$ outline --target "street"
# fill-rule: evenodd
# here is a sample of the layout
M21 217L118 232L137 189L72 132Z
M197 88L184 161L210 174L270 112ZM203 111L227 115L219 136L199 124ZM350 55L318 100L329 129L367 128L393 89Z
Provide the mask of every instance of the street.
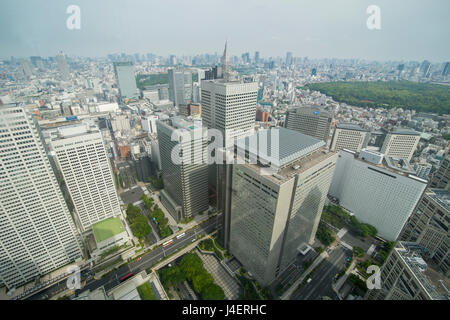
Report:
M338 299L332 288L335 275L345 268L346 258L352 255L352 252L347 249L342 247L339 247L330 252L329 257L320 264L312 276L310 276L312 280L306 284L299 290L292 295L291 300L319 300L323 297L326 296L336 300Z

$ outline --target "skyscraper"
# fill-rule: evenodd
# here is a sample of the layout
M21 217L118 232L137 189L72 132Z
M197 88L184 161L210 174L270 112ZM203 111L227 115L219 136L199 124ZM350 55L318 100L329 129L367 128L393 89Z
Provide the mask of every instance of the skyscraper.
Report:
M121 214L121 210L113 178L112 171L100 130L95 125L84 123L76 125L58 128L58 130L51 138L50 146L55 153L58 166L62 173L74 205L76 214L80 227L83 232L89 230L93 224L107 218L116 216Z
M222 65L223 79L224 77L225 81L229 81L230 80L231 72L231 68L229 60L229 56L227 42L226 40L225 45L224 52L222 58Z
M286 113L285 127L316 138L327 142L329 137L332 119L332 115L318 108L310 106L302 106L288 109Z
M330 185L338 155L326 152L324 142L309 136L283 128L275 128L238 140L236 146L239 152L245 152L257 160L257 164L246 163L233 165L232 174L231 212L229 250L254 276L262 286L266 286L295 261L298 254L313 243L328 189ZM271 134L274 130L279 130L278 140ZM271 163L273 171L266 172L267 163ZM252 148L251 141L256 138L257 143ZM267 145L267 152L261 149L261 145Z
M26 78L30 78L33 75L32 68L30 61L25 59L21 59L21 64L22 70Z
M287 52L286 55L286 60L285 62L287 66L291 66L293 63L293 61L292 52Z
M401 241L416 242L427 249L427 257L432 259L434 264L445 276L450 277L450 253L449 249L450 243L450 191L443 189L427 189L405 226L399 238Z
M168 69L169 87L169 99L174 102L175 106L179 106L181 104L185 104L189 103L192 99L193 86L192 79L192 73L182 69L176 70L178 69Z
M1 182L0 193L0 285L5 285L9 290L33 280L38 276L46 274L64 266L82 257L80 245L75 227L44 148L41 138L37 130L37 124L25 111L22 107L10 106L1 106L0 111L0 178Z
M127 99L136 99L138 96L135 76L134 71L134 67L132 62L114 62L113 67L114 65L114 70L119 89L119 93L122 100Z
M255 61L254 59L255 64L259 64L260 60L260 55L259 51L256 51L255 54Z
M58 69L62 79L66 81L70 79L70 75L69 68L67 64L65 55L61 52L57 55L56 56L56 60L58 65Z
M161 201L177 222L195 215L208 209L208 164L203 158L206 151L208 142L207 129L200 126L195 122L188 121L182 117L174 117L169 119L157 121L157 128L163 180L164 184L164 189L160 191ZM183 137L181 141L173 141L172 136L176 130L184 133ZM178 145L179 150L176 149Z
M444 65L442 73L442 76L448 76L450 73L450 62L446 62Z
M435 188L446 189L450 189L450 156L446 155L444 159L442 160L438 169L432 176L431 180L430 181L430 187Z
M224 140L224 146L228 147L233 146L235 138L251 135L254 131L258 86L257 82L244 83L240 81L228 81L224 80L212 80L202 81L201 85L202 91L202 115L203 125L210 129L211 128L221 130Z
M371 300L449 300L449 295L448 289L450 286L450 280L436 270L424 260L425 250L426 249L415 243L407 242L398 242L386 260L381 269L381 289L376 289L368 290L364 299Z

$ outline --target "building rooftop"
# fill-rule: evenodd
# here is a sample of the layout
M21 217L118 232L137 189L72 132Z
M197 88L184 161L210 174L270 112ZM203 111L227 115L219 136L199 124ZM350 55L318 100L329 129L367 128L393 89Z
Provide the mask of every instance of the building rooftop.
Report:
M294 106L288 109L289 112L302 113L304 114L315 115L326 117L332 117L332 115L328 112L319 107L314 106L310 105L300 105L298 106Z
M269 130L261 130L257 133L251 136L240 139L235 142L235 145L238 150L244 150L264 164L272 165L277 168L285 167L296 160L325 146L325 142L310 136L303 134L299 132L280 127L276 127ZM267 146L267 150L263 150L264 146Z
M109 218L98 222L92 225L93 230L96 242L99 243L121 233L126 231L119 217L112 217L114 218Z
M360 126L361 125L350 123L340 123L336 125L337 130L338 129L342 129L349 130L362 131L366 132L369 131L365 129Z
M412 167L408 162L407 160L397 158L393 157L385 156L384 159L386 163L387 167L406 173L413 174L415 175L416 173L414 169Z
M416 277L427 293L435 300L449 300L450 296L450 279L434 269L432 265L424 260L426 249L416 243L404 242L399 242L398 246L395 249L402 258L405 263Z
M404 128L396 128L391 131L392 134L405 135L411 135L420 136L420 133L416 131L410 129Z

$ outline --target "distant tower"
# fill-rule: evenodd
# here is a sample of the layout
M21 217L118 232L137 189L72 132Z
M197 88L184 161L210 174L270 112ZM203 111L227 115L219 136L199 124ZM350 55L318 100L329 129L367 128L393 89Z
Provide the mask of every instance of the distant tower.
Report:
M223 78L226 80L224 81L229 81L230 77L230 72L229 57L227 45L227 41L226 40L225 45L224 52L222 58L222 62Z

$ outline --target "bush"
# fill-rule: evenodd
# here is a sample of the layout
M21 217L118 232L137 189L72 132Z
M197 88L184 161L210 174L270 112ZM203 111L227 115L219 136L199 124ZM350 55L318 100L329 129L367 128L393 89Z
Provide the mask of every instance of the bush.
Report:
M225 299L225 295L223 289L219 286L213 283L212 283L205 286L202 291L201 294L202 299L207 300L223 300Z

